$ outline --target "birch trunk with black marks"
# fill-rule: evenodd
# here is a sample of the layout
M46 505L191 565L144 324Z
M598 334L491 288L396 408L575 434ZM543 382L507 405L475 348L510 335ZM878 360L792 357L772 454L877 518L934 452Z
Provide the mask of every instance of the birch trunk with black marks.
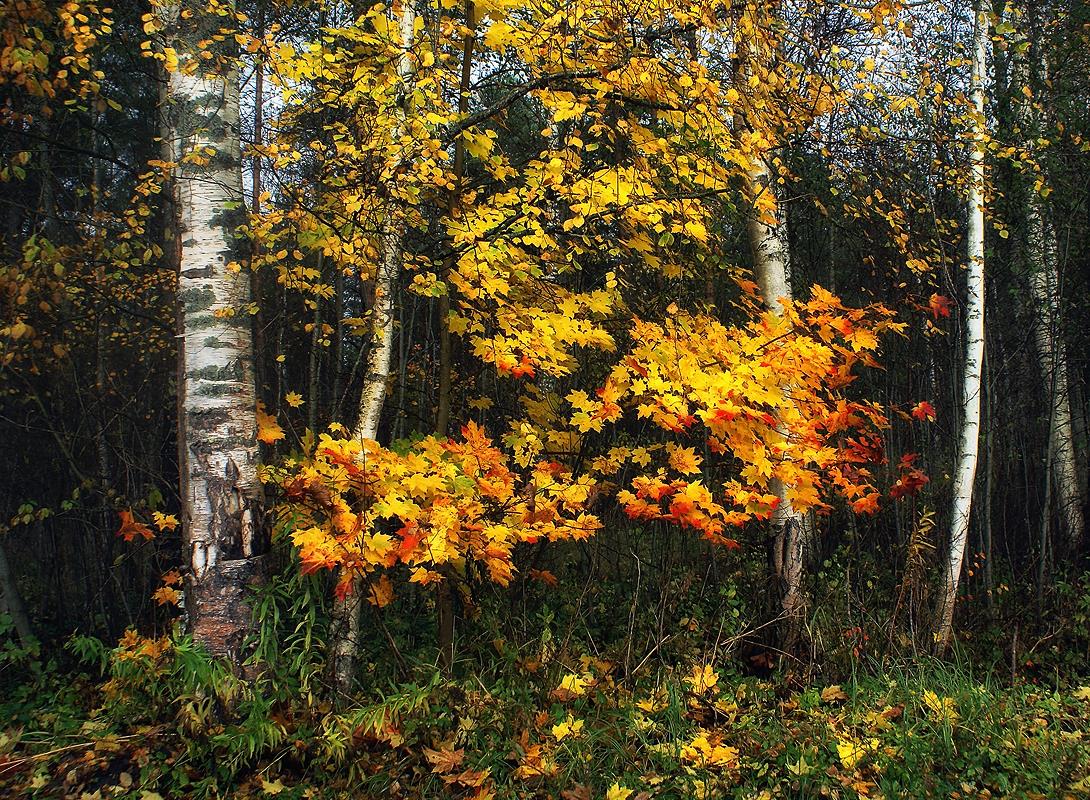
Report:
M986 132L984 86L989 28L986 14L978 9L975 22L971 81L972 129L969 162L967 257L966 348L962 397L962 420L954 482L950 534L934 635L935 651L940 654L948 650L952 637L954 612L969 530L979 449L985 302L984 227L985 182L984 155Z
M179 439L184 552L187 560L185 604L191 635L212 653L240 665L244 659L243 643L251 628L247 586L259 579L267 544L262 489L256 471L258 460L249 281L238 265L243 254L235 234L243 207L240 143L239 89L229 36L222 43L214 40L224 18L204 13L204 5L194 0L179 3L160 3L155 9L164 27L165 46L176 49L178 66L167 75L166 101L176 163L174 180L179 219ZM200 58L201 46L214 57Z
M1068 361L1061 328L1060 279L1055 231L1045 216L1040 199L1034 194L1027 203L1026 240L1026 254L1030 271L1030 287L1034 310L1034 338L1043 378L1043 386L1050 413L1049 442L1048 448L1051 454L1046 471L1054 490L1064 534L1062 549L1070 553L1077 552L1084 532L1083 500L1079 484L1067 373Z
M390 374L394 341L394 301L402 264L406 221L392 206L385 210L382 234L382 256L377 270L371 320L371 339L361 393L358 420L353 432L354 438L376 440ZM332 677L337 690L344 696L351 691L361 627L361 612L365 582L358 575L353 581L352 591L334 601L331 640ZM398 142L404 133L413 72L412 50L416 17L413 0L403 0L399 15L399 27L402 49L397 65L399 80L395 113L397 121L390 133L391 142ZM391 177L386 188L389 203L396 203L398 167L390 170Z
M788 494L788 488L780 479L773 478L768 489L780 500L770 520L771 531L769 561L780 588L780 612L783 617L781 648L789 655L797 648L805 606L802 582L807 541L812 534L812 528L806 515L796 510ZM753 257L754 274L766 307L777 313L782 307L779 300L793 298L790 282L790 257L785 216L781 205L777 202L773 220L761 216L755 208L747 223L747 231ZM775 181L765 157L756 156L747 173L748 190L754 199L773 191Z
M1028 274L1029 296L1034 322L1034 343L1041 369L1049 417L1046 476L1057 502L1064 538L1057 550L1076 553L1084 534L1083 497L1079 481L1068 377L1068 358L1061 325L1062 280L1055 229L1049 213L1048 202L1041 192L1048 184L1043 175L1038 185L1030 174L1022 204L1026 213L1023 246L1023 260ZM1031 44L1014 65L1015 91L1048 85L1047 66L1039 47ZM1032 154L1043 128L1041 114L1035 111L1031 102L1016 94L1018 123L1024 148ZM1048 519L1052 509L1045 508L1044 519ZM1030 44L1038 37L1029 35Z

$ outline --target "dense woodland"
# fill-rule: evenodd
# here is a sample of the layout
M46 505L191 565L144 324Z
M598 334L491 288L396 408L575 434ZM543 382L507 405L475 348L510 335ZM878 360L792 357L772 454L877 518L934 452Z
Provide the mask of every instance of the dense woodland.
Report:
M264 797L505 798L1090 797L1090 573L1086 532L1090 399L1090 6L1080 0L978 4L893 0L168 0L2 0L0 25L0 796L81 798Z

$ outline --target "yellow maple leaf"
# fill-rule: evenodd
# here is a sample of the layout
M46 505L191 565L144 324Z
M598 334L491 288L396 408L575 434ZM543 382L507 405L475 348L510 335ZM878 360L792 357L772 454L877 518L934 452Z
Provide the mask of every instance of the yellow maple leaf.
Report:
M927 708L933 721L955 723L959 720L955 699L948 697L939 697L935 692L928 690L922 694L922 701Z
M262 403L258 403L256 414L258 427L257 436L258 440L268 445L272 445L281 439L285 438L285 433L274 416L267 414Z
M387 575L383 574L378 580L371 583L369 589L368 602L380 608L387 606L394 600L394 591L392 583Z
M844 701L848 699L848 695L843 690L839 684L835 684L824 688L820 694L822 701L827 702L840 701Z
M738 749L720 744L705 731L700 731L691 743L683 746L680 755L681 759L702 767L714 766L725 767L732 767L737 765Z
M618 783L614 783L607 791L604 800L626 800L633 792L633 790L623 787Z
M683 475L692 474L700 473L700 465L703 459L695 453L695 449L690 447L670 446L669 459L670 468Z
M562 701L585 695L592 676L586 675L570 674L563 677L558 687L554 690L553 694Z
M842 765L847 769L853 769L865 756L878 750L879 740L874 738L865 741L846 736L838 736L836 745L838 757Z
M718 682L719 678L719 674L712 669L710 665L705 664L704 666L698 665L694 666L691 674L684 679L696 694L704 694L715 686Z
M167 515L157 511L152 514L154 524L159 530L169 532L174 530L180 524L178 519L173 515Z
M553 735L559 742L569 736L576 738L581 734L584 725L584 721L580 719L576 721L570 713L564 722L552 726L551 731Z
M178 605L182 594L176 589L170 586L162 586L153 593L152 598L156 601L158 605Z
M295 408L302 406L304 401L302 396L298 393L293 391L286 394L284 398L285 401L290 407Z

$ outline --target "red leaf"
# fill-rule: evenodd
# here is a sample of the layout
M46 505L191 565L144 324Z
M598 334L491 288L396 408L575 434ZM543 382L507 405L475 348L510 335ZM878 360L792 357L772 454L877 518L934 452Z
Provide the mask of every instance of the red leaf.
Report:
M921 401L914 406L911 413L914 418L921 421L929 421L933 422L936 418L936 412L933 406L927 401Z
M941 317L949 317L950 315L953 303L948 297L938 294L931 294L929 302L929 310L934 319L938 319Z
M148 526L136 520L131 510L119 511L121 525L116 534L128 542L133 541L137 536L141 536L146 540L150 540L154 538L154 533Z

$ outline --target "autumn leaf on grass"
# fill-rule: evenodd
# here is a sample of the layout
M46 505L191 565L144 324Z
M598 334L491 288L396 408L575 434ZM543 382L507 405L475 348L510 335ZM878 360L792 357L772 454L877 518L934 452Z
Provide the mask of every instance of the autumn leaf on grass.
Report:
M525 750L519 766L513 774L518 778L536 778L550 776L557 772L558 767L546 750L541 744L525 745Z
M267 414L262 403L258 403L256 412L258 429L257 434L258 440L268 445L272 445L281 439L285 438L285 433L274 416Z
M948 697L940 697L935 692L928 690L923 693L922 698L923 703L927 709L932 720L936 722L948 722L952 725L959 720L955 699Z
M636 707L647 713L654 713L668 707L669 703L669 696L665 686L660 686L650 697L636 701Z
M710 665L706 664L702 666L698 665L694 666L691 674L684 679L690 686L693 692L697 694L703 694L709 691L718 683L719 677L718 673L711 668Z
M460 748L456 750L443 748L438 750L434 750L424 746L423 750L426 760L433 765L432 772L436 774L442 774L452 772L460 766L464 758L465 750Z
M582 675L570 674L562 678L560 685L552 691L551 696L562 703L585 694L589 685L593 679L592 675L586 674Z
M606 791L605 800L627 800L634 790L623 787L616 783L615 783Z
M875 738L864 741L845 735L837 737L836 747L839 760L846 769L852 769L865 757L869 754L877 751L879 746L879 740Z
M552 734L558 742L570 736L576 739L581 733L584 725L584 721L575 719L569 714L564 722L552 726L551 730Z
M849 697L843 690L840 685L830 685L822 690L820 695L823 702L846 701Z
M701 767L733 767L737 765L739 751L735 748L718 744L717 736L701 731L689 744L682 747L680 755L681 759Z
M150 540L154 538L154 533L148 526L136 520L131 510L118 511L121 524L116 534L121 537L127 542L133 541L137 536L141 536L146 540Z

